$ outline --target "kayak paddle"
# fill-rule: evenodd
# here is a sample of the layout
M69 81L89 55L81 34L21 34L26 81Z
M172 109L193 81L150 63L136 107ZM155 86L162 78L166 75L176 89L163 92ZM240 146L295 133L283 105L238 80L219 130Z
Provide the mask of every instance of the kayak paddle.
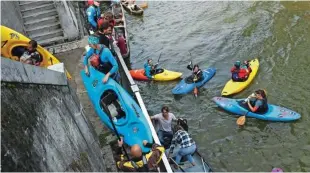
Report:
M149 3L145 2L139 5L141 9L142 8L143 9L148 8L148 4Z
M238 124L236 125L243 126L244 125L246 120L246 116L248 112L248 110L245 115L239 117L236 122Z
M111 122L113 128L115 132L115 134L116 134L119 141L121 140L120 136L116 128L112 118L111 114L109 110L103 101L102 99L101 102L101 103L104 109L105 110L106 110L107 115L108 115ZM127 158L129 161L129 157L127 152L123 144L122 147Z
M178 164L176 162L173 158L170 158L171 161L176 165L177 165L178 168L181 169L182 172L185 172L185 170Z
M193 77L193 81L195 85L195 87L193 91L194 96L197 98L198 96L198 89L196 85L196 81L195 83L194 79ZM190 66L193 68L192 65L192 61L190 61ZM190 56L191 58L191 54L189 51ZM193 70L195 69L191 69Z

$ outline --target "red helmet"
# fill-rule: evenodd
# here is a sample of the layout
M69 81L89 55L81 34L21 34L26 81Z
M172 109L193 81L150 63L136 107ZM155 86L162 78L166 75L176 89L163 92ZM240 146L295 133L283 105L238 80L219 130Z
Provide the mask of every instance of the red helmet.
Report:
M94 4L94 0L87 0L87 3L89 6Z

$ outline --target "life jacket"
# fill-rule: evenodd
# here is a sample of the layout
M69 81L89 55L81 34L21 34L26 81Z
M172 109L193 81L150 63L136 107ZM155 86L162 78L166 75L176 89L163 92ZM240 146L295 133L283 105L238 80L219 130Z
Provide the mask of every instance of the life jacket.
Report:
M141 158L136 160L126 161L121 161L117 162L117 166L122 170L126 170L127 173L127 171L134 172L157 172L159 167L159 163L162 159L162 157L165 151L164 147L157 144L153 144L151 152L148 153L142 156L144 157Z
M267 112L268 111L268 107L267 98L263 98L262 100L263 104L257 109L256 113L260 113L263 114Z
M90 62L93 67L97 68L101 65L99 64L102 64L100 57L102 52L104 48L104 46L102 46L101 49L100 48L98 55L96 52L97 50L94 51L94 53L90 58Z
M262 114L266 113L268 111L268 107L267 98L263 98L261 101L264 103L255 111L255 113ZM251 105L255 106L255 104L258 99L254 99L256 100L251 101Z
M244 79L247 79L249 74L249 73L246 72L246 69L242 68L234 68L236 69L232 70L232 79L237 80L242 79L240 80Z

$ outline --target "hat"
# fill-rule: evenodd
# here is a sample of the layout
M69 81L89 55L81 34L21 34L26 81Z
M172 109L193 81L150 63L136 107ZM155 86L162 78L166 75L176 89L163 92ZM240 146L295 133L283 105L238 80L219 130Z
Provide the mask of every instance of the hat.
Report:
M99 44L99 38L98 37L94 35L90 35L88 38L88 43L91 44Z

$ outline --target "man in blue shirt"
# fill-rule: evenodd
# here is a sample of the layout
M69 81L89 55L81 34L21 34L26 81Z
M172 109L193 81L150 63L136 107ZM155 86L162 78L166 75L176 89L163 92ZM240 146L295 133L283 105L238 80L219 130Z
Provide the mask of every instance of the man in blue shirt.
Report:
M116 60L113 56L110 50L103 45L100 45L99 42L99 38L96 36L92 35L88 37L88 42L90 46L90 48L84 57L84 61L83 63L85 67L85 72L88 76L89 75L88 64L88 59L94 55L99 55L99 61L100 63L98 67L95 67L97 70L105 74L106 74L102 81L105 83L106 83L111 75L112 78L116 78L117 76L118 68L118 64Z
M90 25L90 30L94 31L94 32L99 28L97 22L100 17L101 17L100 6L99 8L100 4L98 1L90 0L88 1L89 7L88 7L86 12L87 14L87 18Z

